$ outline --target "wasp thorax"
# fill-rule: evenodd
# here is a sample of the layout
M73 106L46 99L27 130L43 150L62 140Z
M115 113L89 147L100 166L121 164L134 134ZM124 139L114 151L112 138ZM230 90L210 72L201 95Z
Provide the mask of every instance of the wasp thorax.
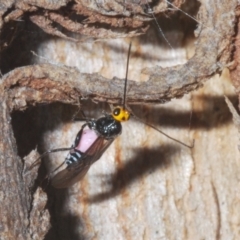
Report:
M114 108L114 109L112 113L113 118L118 121L120 122L129 120L130 116L130 115L129 111L128 111L122 107L118 107Z

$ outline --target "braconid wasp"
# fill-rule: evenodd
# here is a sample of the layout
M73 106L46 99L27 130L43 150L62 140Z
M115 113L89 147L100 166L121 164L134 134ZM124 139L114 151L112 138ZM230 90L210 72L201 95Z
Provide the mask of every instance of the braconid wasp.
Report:
M86 118L83 112L85 122L82 126L75 139L73 145L69 148L61 148L50 150L42 154L40 158L47 154L62 151L70 151L64 162L49 174L52 186L56 188L65 188L74 184L83 178L92 164L101 158L101 157L111 144L122 131L122 127L121 122L128 121L130 117L130 115L169 138L188 148L192 148L194 144L188 145L168 135L152 125L144 122L135 116L131 110L126 106L127 90L128 68L131 49L131 42L128 51L124 88L122 104L121 106L114 107L111 114L105 113L104 116L97 119L90 119ZM33 167L38 163L39 158L32 166ZM65 166L64 169L58 172L56 171Z
M139 166L137 161L148 162L149 155L145 155L138 149L143 148L149 148L150 144L142 146L142 142L136 150L140 152L135 159L125 155L133 150L127 151L133 146L127 146L120 155L122 161L116 160L111 164L118 167L111 171L106 171L102 168L108 168L111 163L112 159L103 159L94 164L89 174L91 177L85 179L78 185L76 190L77 194L70 190L72 200L68 202L71 207L75 209L70 211L76 213L87 222L91 224L87 232L94 230L94 234L101 238L104 233L114 239L113 233L117 233L124 240L127 234L133 239L139 239L141 234L146 234L147 238L151 239L172 238L184 238L186 233L191 233L190 238L197 235L203 229L207 229L203 234L203 238L210 234L211 236L215 229L220 229L218 224L222 221L215 221L213 230L208 231L205 222L201 223L192 221L192 219L206 219L202 216L208 216L207 221L212 222L212 216L217 216L219 207L218 200L225 199L227 195L218 189L223 186L228 187L226 177L224 177L224 168L220 169L219 166L223 163L230 164L223 158L215 158L222 161L214 161L215 155L206 154L209 148L217 149L216 155L221 155L220 147L225 148L224 145L214 143L204 130L205 145L205 149L200 149L199 144L195 150L199 150L201 156L200 158L193 154L186 159L178 156L177 161L167 154L165 158L157 155L162 151L156 151L156 158L159 163L163 159L170 160L172 166L168 168L163 163L159 172L154 172L153 168L157 169L156 164L144 171L137 171ZM113 143L121 147L125 144L119 136ZM173 131L180 135L178 129L182 126L172 124L174 127ZM90 196L90 200L85 206L83 200L86 196ZM156 141L156 145L165 150L151 135L151 141ZM127 136L131 135L134 142L135 135L131 131ZM136 170L135 179L129 175ZM211 178L213 171L218 178ZM65 153L61 153L61 161L63 161ZM108 184L103 180L110 179ZM115 194L117 190L121 198ZM126 132L124 127L122 137ZM104 155L113 150L109 149ZM208 210L212 214L205 214ZM214 190L214 195L211 189L211 185ZM142 177L143 172L147 177ZM113 229L110 234L108 229ZM205 114L203 109L200 113ZM124 229L123 233L118 230ZM144 155L142 160L140 154ZM178 119L183 115L178 115ZM132 162L131 167L128 162ZM132 179L137 180L133 183ZM78 203L74 206L73 202ZM152 114L152 108L149 112ZM66 144L62 146L71 146ZM136 236L137 231L140 234ZM75 137L71 137L72 141ZM90 204L93 202L98 204ZM191 104L194 105L193 100ZM46 144L47 147L52 148ZM126 164L124 160L128 161ZM77 130L74 135L79 131Z

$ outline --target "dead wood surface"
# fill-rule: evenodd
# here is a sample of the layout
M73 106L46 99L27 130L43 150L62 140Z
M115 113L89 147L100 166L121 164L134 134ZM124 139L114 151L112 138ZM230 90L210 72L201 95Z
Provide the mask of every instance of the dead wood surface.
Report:
M42 239L47 232L50 237L49 227L55 223L45 208L47 200L46 194L38 188L35 192L31 189L33 178L29 180L23 173L24 164L18 154L16 143L11 123L11 111L25 110L34 105L46 103L48 104L58 102L77 105L79 98L89 98L96 102L120 103L122 96L123 83L122 79L115 78L111 81L107 78L95 73L93 74L83 73L77 68L66 66L50 64L38 64L26 66L19 64L18 68L12 67L4 68L0 91L1 101L1 122L2 136L1 145L1 178L0 186L1 206L0 235L1 239ZM92 0L92 6L86 5L88 1L54 1L1 1L1 51L2 55L13 46L15 32L6 34L15 21L28 18L49 34L76 42L99 38L133 37L146 33L151 17L143 11L144 0L136 4L129 4L126 9L122 1L105 1L105 5L97 6ZM212 76L220 72L230 63L233 50L232 42L237 12L235 12L238 2L223 0L216 5L216 1L210 0L202 4L199 10L199 25L196 32L197 38L194 56L184 64L179 66L163 68L157 66L143 70L148 76L146 81L129 81L127 96L128 96L128 103L146 103L150 102L163 103L177 97L181 97L185 94L200 87ZM84 205L81 215L85 221L84 225L75 220L79 225L80 231L84 232L83 227L89 233L95 225L91 222L96 216L86 217L90 207ZM210 197L215 203L216 215L221 215L217 194L218 190L213 182L208 186L212 193ZM93 203L117 196L116 191L90 198ZM188 229L183 235L188 239L193 239L199 231L193 222L192 231ZM215 237L219 239L221 235L221 218L214 222ZM176 235L170 233L172 218L168 216L169 223L166 227L164 236L170 236L169 239L175 239ZM191 187L196 186L199 179L192 175L193 182L188 193L191 205L197 195L191 195ZM159 4L159 6L152 6L157 14L166 11L167 6ZM127 239L133 239L129 229L122 229ZM67 217L58 212L59 222L67 221ZM139 235L149 237L147 229L141 229ZM163 159L167 158L164 151L151 152L151 155L163 154ZM118 186L117 177L122 176L120 170L111 186ZM189 220L194 216L185 211L185 221ZM86 182L80 188L83 194L87 192ZM130 201L126 202L122 206L130 211ZM170 148L177 154L179 150L166 145L165 150ZM171 210L171 197L165 203ZM180 6L183 1L174 1L173 4ZM57 196L62 196L62 202L66 192L60 192ZM123 222L128 218L121 214L120 220ZM13 52L10 57L14 63L16 57ZM195 211L197 207L193 204L191 210ZM73 239L79 239L72 232ZM181 202L179 195L175 199ZM94 239L94 233L88 237ZM70 19L72 13L76 18ZM182 202L179 207L188 203ZM98 23L101 28L95 28ZM3 66L4 59L0 58ZM155 234L156 240L160 236ZM168 164L162 163L167 168ZM76 33L76 39L72 35ZM82 195L78 199L83 200ZM133 221L134 217L128 217ZM210 225L211 216L208 220ZM61 26L55 28L57 24ZM124 189L123 184L120 189ZM98 232L95 228L93 232ZM57 206L62 205L58 202ZM144 164L140 167L144 168ZM94 212L94 208L90 212Z

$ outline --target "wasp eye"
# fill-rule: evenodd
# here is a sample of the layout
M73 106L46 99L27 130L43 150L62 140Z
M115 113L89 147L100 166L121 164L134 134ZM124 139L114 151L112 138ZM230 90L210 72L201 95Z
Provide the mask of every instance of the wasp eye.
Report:
M113 111L113 115L116 116L118 116L120 114L121 110L120 108L115 108Z

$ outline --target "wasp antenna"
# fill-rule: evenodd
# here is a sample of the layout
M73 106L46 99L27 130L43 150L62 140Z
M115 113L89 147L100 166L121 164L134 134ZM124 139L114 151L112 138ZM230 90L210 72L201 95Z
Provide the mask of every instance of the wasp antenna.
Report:
M126 96L127 86L128 72L129 62L131 49L132 43L131 41L129 45L127 60L126 71L124 86L124 90L123 101L123 109L125 109L126 105Z
M140 122L154 129L168 138L186 147L191 149L192 147L193 149L195 141L193 138L193 141L191 145L186 144L183 142L170 136L154 126L154 125L148 123L144 121L139 118L134 114L133 113L130 109L129 111L129 107L128 110L134 118L138 120Z

